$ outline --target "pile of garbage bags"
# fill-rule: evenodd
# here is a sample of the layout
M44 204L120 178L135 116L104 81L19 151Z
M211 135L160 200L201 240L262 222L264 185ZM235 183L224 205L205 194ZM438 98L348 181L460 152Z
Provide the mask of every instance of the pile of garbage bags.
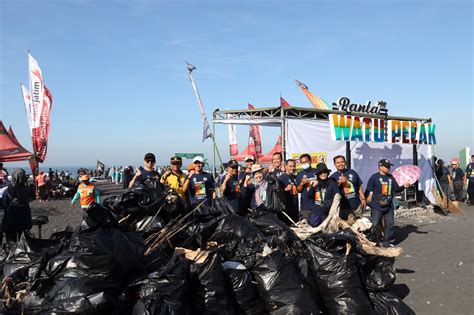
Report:
M79 226L55 233L48 239L37 239L25 234L16 244L8 244L0 258L3 272L0 313L5 314L253 314L415 314L410 308L389 291L396 278L393 258L366 255L352 231L344 230L330 234L316 233L302 241L272 210L255 212L246 218L233 213L225 201L218 199L213 208L202 206L187 210L172 190L157 190L146 186L142 186L105 200L103 205L96 205L88 210Z

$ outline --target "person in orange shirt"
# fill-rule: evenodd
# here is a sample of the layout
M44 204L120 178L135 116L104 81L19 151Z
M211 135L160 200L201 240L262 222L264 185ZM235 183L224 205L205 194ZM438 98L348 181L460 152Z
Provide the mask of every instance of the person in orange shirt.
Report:
M37 185L38 189L38 193L39 201L47 201L48 197L47 194L46 175L43 171L40 171L39 175L37 175L36 180Z
M100 203L100 196L99 192L95 186L91 183L88 175L81 175L80 180L81 182L78 187L77 191L72 200L70 205L71 209L79 199L80 203L81 209L86 210L90 207L95 203Z

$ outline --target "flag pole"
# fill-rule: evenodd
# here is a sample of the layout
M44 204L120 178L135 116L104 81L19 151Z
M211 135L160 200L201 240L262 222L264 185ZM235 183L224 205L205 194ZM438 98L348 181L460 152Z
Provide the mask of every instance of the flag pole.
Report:
M216 152L220 162L221 170L222 171L224 171L224 168L222 159L217 144L215 140L215 136L211 130L205 113L203 107L199 92L195 83L194 79L192 75L192 71L196 69L196 67L190 63L186 62L190 80L197 99L201 114L201 115L203 122L203 142L208 138L212 139L215 152Z

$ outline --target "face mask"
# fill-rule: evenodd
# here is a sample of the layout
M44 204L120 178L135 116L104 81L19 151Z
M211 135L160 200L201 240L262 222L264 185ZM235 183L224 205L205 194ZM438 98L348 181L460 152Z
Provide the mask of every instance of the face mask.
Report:
M310 165L309 163L303 163L305 164L301 164L302 169L307 169L311 166Z

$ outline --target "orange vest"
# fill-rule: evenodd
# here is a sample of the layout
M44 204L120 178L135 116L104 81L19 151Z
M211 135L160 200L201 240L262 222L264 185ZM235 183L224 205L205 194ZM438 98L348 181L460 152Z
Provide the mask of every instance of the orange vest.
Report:
M94 185L85 185L81 183L78 188L78 191L80 195L80 202L81 208L88 208L91 204L95 202L94 187Z

